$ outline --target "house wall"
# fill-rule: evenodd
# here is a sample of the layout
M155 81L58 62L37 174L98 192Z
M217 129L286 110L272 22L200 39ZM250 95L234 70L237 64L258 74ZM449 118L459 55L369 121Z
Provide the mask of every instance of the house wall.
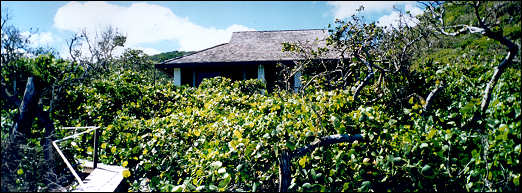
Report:
M185 68L181 68L181 85L197 86L206 78L210 78L220 76L229 78L234 81L239 80L254 79L258 78L257 66L244 66L240 68L236 67L215 67Z
M203 80L205 78L220 76L227 77L233 80L260 79L264 79L269 93L278 85L281 86L281 79L277 73L281 68L277 66L275 62L262 62L258 63L252 62L250 63L223 64L217 63L202 65L194 65L186 67L179 67L180 76L179 81L181 85L195 86L197 87ZM294 90L302 85L299 79L300 72L290 80L290 87ZM178 81L175 75L177 71L173 69L178 68L178 67L168 68L169 74L173 75L174 82Z

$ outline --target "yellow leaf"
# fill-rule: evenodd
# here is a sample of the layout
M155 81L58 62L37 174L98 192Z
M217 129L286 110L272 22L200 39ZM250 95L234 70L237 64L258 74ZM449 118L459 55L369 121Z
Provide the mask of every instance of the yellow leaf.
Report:
M196 130L193 130L194 135L198 137L200 136L200 131L198 129L194 129Z
M354 97L352 96L348 96L348 100L351 101L355 100L354 99Z
M144 155L147 154L148 150L146 149L144 149L142 154Z
M114 153L116 152L116 147L114 145L111 149L111 152Z
M24 173L23 168L22 170L21 168L17 170L17 174L19 175L23 175Z
M101 146L102 149L105 149L107 145L107 143L102 143Z
M304 156L299 160L299 164L301 167L305 167L306 165L307 160L307 156Z
M126 167L128 164L127 160L126 162L125 160L122 164L123 167Z
M431 139L436 133L437 132L435 128L434 130L433 127L429 133L428 132L427 139Z
M124 178L128 178L131 174L129 170L128 169L124 169L126 170L123 170L122 174Z
M200 169L196 171L196 175L198 176L202 176L203 175L203 171Z
M241 132L237 131L239 130L234 130L233 133L234 136L238 138L241 138L242 136Z

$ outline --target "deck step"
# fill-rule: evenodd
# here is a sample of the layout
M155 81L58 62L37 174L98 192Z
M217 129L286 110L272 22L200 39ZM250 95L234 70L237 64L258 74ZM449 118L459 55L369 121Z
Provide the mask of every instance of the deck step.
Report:
M119 166L109 165L98 163L96 169L92 170L93 164L91 161L84 160L80 160L81 165L88 170L91 169L92 171L83 181L84 184L80 186L72 192L114 192L123 180L123 176L122 173L126 168Z

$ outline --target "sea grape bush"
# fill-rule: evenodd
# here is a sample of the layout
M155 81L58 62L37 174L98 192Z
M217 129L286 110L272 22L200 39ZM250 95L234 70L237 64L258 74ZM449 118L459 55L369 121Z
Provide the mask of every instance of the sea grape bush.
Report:
M143 61L142 54L131 52L127 60L122 60L121 67L87 80L79 80L84 70L76 64L46 56L15 61L2 71L2 88L11 88L15 79L19 100L23 94L23 81L33 75L46 87L43 97L44 109L51 109L49 96L60 96L62 100L54 100L51 116L56 127L97 125L101 127L100 161L106 164L122 165L130 170L123 176L131 191L278 191L278 160L282 151L293 150L307 145L321 137L336 134L362 134L365 140L321 147L306 155L291 161L292 180L288 191L519 191L522 113L520 52L500 77L492 92L490 103L478 125L472 119L479 110L486 85L493 75L493 70L502 60L506 53L504 46L479 34L468 34L457 37L426 37L405 62L404 73L393 74L383 78L382 84L370 83L360 90L360 97L354 99L355 82L347 82L345 89L330 89L322 78L299 94L278 90L267 92L265 83L257 80L235 81L220 77L204 80L198 87L176 86L165 80L153 82L156 77L128 66L125 61ZM34 122L28 141L27 148L16 172L9 176L14 190L32 190L45 186L39 178L42 147L41 141L44 131ZM520 46L520 15L511 14L520 9L520 2L510 2L499 26L504 35ZM65 142L61 146L70 161L92 157L91 134L81 138ZM2 124L2 146L8 131L16 121L17 108L2 99ZM438 85L444 85L427 110L422 107L426 104L424 98ZM461 16L465 10L447 11L450 20L466 18ZM54 85L67 85L57 94L50 95ZM58 129L56 137L60 139L71 132ZM383 88L383 94L376 97L376 88ZM67 171L63 164L60 168L62 174Z
M420 100L409 98L410 106L403 109L404 114L394 114L384 105L366 105L356 102L348 90L315 91L301 95L280 91L269 93L263 92L264 84L258 80L236 81L219 77L203 81L199 88L173 86L172 84L156 85L143 84L133 72L125 71L106 80L95 81L92 86L80 86L71 94L82 99L77 108L82 116L67 123L74 125L101 125L102 129L100 160L105 163L126 166L132 174L126 179L131 191L276 191L278 183L278 157L283 149L292 150L307 145L322 136L337 134L353 134L362 133L367 139L350 144L345 143L319 148L312 153L292 161L292 181L289 191L389 191L469 191L482 190L488 182L492 190L515 190L519 188L518 158L520 154L520 121L512 118L520 115L519 87L507 84L498 85L499 96L494 98L486 136L457 125L452 109L460 109L460 117L471 116L474 107L465 107L466 98L434 112L439 116L421 116ZM76 157L90 156L91 151L77 148ZM89 139L75 141L79 147L87 147ZM520 77L505 75L506 81L520 81ZM489 147L482 146L483 140L488 140ZM508 74L521 72L513 68ZM483 154L484 148L488 148L487 158Z

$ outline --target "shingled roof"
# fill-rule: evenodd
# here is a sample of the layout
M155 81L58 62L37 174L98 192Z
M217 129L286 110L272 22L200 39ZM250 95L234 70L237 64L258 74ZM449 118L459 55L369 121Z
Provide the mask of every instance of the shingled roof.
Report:
M301 57L289 52L282 52L282 42L288 42L305 44L314 48L326 46L325 40L328 35L327 30L319 29L314 29L310 30L290 30L268 31L248 31L234 32L229 42L199 51L185 56L164 61L157 66L183 66L183 64L208 63L243 62L268 61L286 61L303 59ZM335 55L329 53L326 59L335 59Z

